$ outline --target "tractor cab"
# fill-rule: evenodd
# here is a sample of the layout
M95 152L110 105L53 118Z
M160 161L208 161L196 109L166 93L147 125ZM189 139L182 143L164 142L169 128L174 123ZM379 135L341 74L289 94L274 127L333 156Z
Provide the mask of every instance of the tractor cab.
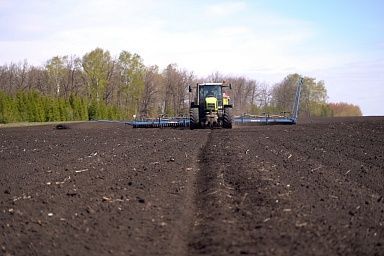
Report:
M199 99L198 101L200 106L206 110L207 112L214 111L212 112L217 112L219 108L222 109L222 89L221 85L205 84L207 85L201 85L197 88L199 88Z
M199 88L199 97L202 99L208 97L214 97L218 99L221 99L222 97L222 87L221 85L207 84L205 85L200 85Z

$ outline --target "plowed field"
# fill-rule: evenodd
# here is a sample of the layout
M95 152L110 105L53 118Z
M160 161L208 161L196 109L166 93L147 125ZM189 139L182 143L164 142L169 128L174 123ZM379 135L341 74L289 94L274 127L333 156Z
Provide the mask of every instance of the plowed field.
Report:
M134 129L119 123L80 123L69 125L69 129L55 129L53 125L36 127L0 128L0 254L7 255L384 255L384 117L372 118L324 119L291 126L243 126L230 129L199 130L179 129Z

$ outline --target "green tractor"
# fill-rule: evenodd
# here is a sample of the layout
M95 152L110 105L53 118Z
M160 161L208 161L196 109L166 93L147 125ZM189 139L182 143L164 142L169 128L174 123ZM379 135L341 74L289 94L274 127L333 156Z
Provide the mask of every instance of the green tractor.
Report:
M197 84L196 89L194 100L191 104L190 109L190 129L203 128L208 127L212 129L215 127L220 127L230 129L232 128L232 122L233 118L232 111L232 106L229 98L225 93L223 88L227 87L231 90L231 84L227 85L223 82L224 83L205 83ZM189 92L192 93L192 88L189 86Z

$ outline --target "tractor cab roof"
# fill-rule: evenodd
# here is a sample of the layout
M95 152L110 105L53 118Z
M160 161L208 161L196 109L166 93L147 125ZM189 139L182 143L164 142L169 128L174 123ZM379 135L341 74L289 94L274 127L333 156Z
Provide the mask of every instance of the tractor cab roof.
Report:
M217 86L217 85L221 86L225 83L200 83L197 85L202 86Z
M225 82L221 82L217 83L219 82L201 83L196 84L199 86L214 86L229 87L231 90L232 88L230 82L229 84L224 81Z

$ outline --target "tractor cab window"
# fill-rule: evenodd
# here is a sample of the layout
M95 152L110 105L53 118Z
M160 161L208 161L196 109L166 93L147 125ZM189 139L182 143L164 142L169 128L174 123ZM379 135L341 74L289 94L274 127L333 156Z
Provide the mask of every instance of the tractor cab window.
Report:
M200 98L203 99L207 97L214 97L218 99L219 100L221 100L222 96L221 90L221 86L202 86L200 90Z

